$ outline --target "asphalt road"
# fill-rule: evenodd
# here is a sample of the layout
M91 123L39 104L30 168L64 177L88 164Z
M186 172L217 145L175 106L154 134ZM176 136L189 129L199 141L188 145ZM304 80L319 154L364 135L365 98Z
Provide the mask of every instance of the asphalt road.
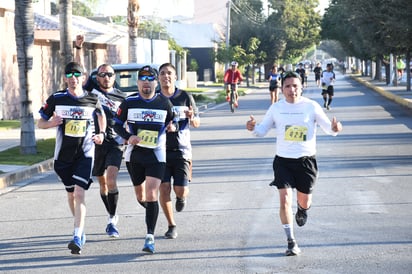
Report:
M121 238L114 240L108 239L104 231L107 219L96 182L87 193L88 214L86 221L87 242L81 256L71 255L67 247L72 231L72 221L62 185L52 171L20 184L20 188L0 196L0 272L9 273L236 273L412 273L412 235L412 112L405 109L356 83L338 75L335 96L329 116L336 116L343 123L344 131L336 137L327 136L320 129L318 133L318 161L320 176L315 188L313 205L309 212L309 218L306 226L296 228L295 235L302 250L302 256L285 257L286 239L278 217L278 198L276 189L267 186L272 179L272 161L275 149L274 131L264 138L255 138L245 130L245 123L251 113L260 121L269 105L268 89L257 89L241 99L239 108L233 115L225 103L203 113L201 127L192 131L194 154L194 177L187 206L183 212L176 214L179 237L174 240L162 239L168 225L160 211L156 234L156 254L148 255L141 252L145 234L144 211L136 202L127 172L123 167L119 178L120 196L118 212L120 216L119 227ZM322 103L320 91L311 84L304 94Z

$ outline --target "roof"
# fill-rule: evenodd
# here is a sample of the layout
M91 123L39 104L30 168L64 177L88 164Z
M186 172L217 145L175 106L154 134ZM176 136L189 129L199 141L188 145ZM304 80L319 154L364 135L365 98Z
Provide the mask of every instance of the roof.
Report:
M126 29L121 29L99 23L81 16L76 16L72 15L72 25L73 41L78 33L83 33L87 38L87 42L93 43L110 44L117 44L119 41L128 36ZM43 15L35 13L34 19L35 39L45 39L55 41L60 41L60 26L59 17L56 15Z

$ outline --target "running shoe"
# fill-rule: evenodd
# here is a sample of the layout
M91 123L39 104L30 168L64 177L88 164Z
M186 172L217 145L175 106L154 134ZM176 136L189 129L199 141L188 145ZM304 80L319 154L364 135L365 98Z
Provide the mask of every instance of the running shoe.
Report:
M106 232L109 237L112 238L118 238L119 236L119 232L115 225L113 223L109 223L106 228Z
M71 251L71 254L81 254L82 242L82 241L78 236L74 236L72 241L69 242L68 247Z
M178 234L177 231L176 226L169 226L168 230L165 234L165 238L168 239L173 239L177 238Z
M294 239L288 239L288 248L285 253L286 256L295 256L300 254L301 252L301 251L296 242Z
M230 97L228 96L226 96L226 101L229 102L230 101Z
M181 212L184 208L186 204L186 200L187 199L183 198L176 197L176 205L175 203L176 210L177 212Z
M235 107L238 108L238 101L235 101L234 104Z
M155 253L155 249L154 236L150 234L148 234L145 239L144 247L143 247L142 251L150 253Z
M307 213L306 211L308 210L301 210L298 205L298 209L295 215L296 222L298 226L302 226L305 225L305 224L307 220Z

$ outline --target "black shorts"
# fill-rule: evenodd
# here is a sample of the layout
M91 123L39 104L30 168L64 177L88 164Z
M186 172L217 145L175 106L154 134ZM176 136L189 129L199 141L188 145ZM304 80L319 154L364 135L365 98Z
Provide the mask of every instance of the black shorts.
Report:
M315 81L320 80L321 79L320 74L315 74Z
M277 81L273 81L273 82L271 81L269 86L269 90L272 92L275 91L275 90L280 88L280 86L279 86Z
M95 145L95 158L92 175L95 176L103 176L105 171L108 166L116 166L119 170L121 165L123 153L123 146L109 143L104 143L101 145Z
M171 182L173 176L173 185L180 186L187 186L191 180L192 168L191 161L182 157L182 153L179 151L167 151L167 155L166 168L164 176L162 182Z
M126 166L131 179L134 186L141 185L145 180L147 176L154 177L162 180L164 175L166 164L165 162L159 162L156 157L155 153L150 149L141 149L138 151L132 151L130 159L130 162L126 162Z
M327 94L331 96L335 95L334 94L334 87L332 85L328 86L325 90L323 87L322 91L321 95L322 93L322 95Z
M315 156L311 156L303 157L296 159L285 158L276 156L273 162L273 167L275 179L274 180L274 185L276 185L278 189L289 188L296 188L300 192L307 194L312 193L314 185L315 185L318 173L317 161Z
M65 186L67 192L73 192L75 185L77 185L87 190L90 186L92 182L91 177L91 172L92 168L93 160L92 158L83 157L71 163L64 162L57 160L54 161L54 169L56 173L60 178Z

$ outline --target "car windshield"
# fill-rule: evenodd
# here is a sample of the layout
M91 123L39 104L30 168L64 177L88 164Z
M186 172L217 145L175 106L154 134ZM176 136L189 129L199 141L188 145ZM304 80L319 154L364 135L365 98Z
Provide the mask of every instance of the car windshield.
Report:
M130 95L138 91L137 83L138 73L139 69L147 64L133 63L127 64L111 64L115 72L116 76L115 80L114 87ZM97 68L91 72L91 78L86 85L86 90L90 90L96 87L97 84L96 81ZM152 65L157 71L158 65Z
M137 85L138 71L136 70L126 70L124 71L117 71L116 74L116 87L121 90L125 92L135 92L138 90Z

